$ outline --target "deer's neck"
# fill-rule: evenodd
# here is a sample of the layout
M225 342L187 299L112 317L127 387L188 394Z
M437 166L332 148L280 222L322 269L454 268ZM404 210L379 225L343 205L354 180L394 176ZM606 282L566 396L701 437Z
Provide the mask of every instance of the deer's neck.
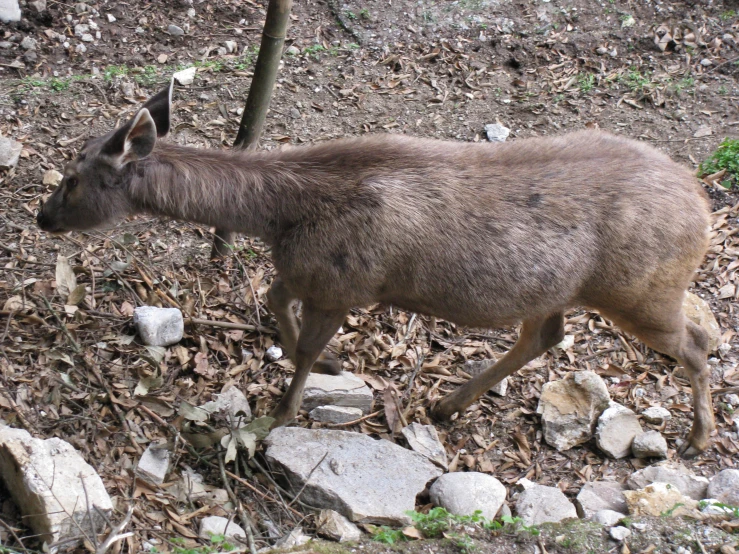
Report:
M278 157L256 153L236 152L190 148L161 142L149 158L138 162L131 180L131 197L135 210L237 231L272 242L285 228L294 225L300 214L296 212L304 180L311 180L310 171L296 173L294 164L284 164Z

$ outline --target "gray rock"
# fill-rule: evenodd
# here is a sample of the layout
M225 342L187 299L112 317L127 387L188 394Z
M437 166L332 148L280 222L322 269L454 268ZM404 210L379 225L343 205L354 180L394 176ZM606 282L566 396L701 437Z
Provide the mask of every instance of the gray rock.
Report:
M93 42L94 40L94 38L92 34L86 33L81 36L81 40L84 42Z
M203 404L200 408L211 414L221 413L227 415L232 428L244 427L252 419L252 413L247 399L242 391L237 386L233 386L225 392L217 395L215 400Z
M633 455L638 458L647 458L654 457L665 458L667 455L667 443L664 437L657 431L651 430L636 436L633 441L632 446Z
M700 511L705 514L712 515L734 515L733 505L729 505L716 499L709 498L701 501L702 505Z
M414 422L402 429L402 433L408 442L411 449L426 457L444 470L448 470L448 462L446 450L440 440L436 428L431 425L424 425Z
M456 472L443 475L436 480L430 489L430 499L435 505L440 506L455 515L470 515L479 510L485 518L493 520L505 501L507 492L505 486L496 478L487 474L476 472Z
M109 13L105 15L106 16L109 23L112 23L116 21L117 20L115 16Z
M273 430L265 440L267 448L265 455L268 462L281 468L294 491L303 490L301 497L306 503L319 508L332 509L356 522L384 524L409 523L406 512L414 509L416 495L423 491L430 480L439 476L442 472L423 456L385 440L374 440L360 433L332 430L311 430L297 427L289 428L282 427Z
M305 544L311 540L311 538L305 534L301 526L297 526L276 542L274 546L284 550L293 548Z
M665 408L661 407L650 407L642 412L641 414L645 421L649 423L660 425L666 421L670 420L672 416L671 415L670 411Z
M545 441L558 450L563 451L588 441L592 436L597 421L602 412L608 407L610 399L606 385L598 375L590 371L578 371L567 374L564 379L544 384L537 411L541 415Z
M114 507L99 475L70 444L58 438L43 440L34 438L25 430L4 427L0 423L0 478L23 515L23 521L46 543L65 541L65 547L71 548L82 541L85 535L101 532Z
M672 485L685 495L696 500L700 500L706 497L709 482L707 478L695 475L680 463L666 461L648 467L633 473L628 479L626 484L631 490L642 489L653 483L664 483Z
M626 499L623 493L625 486L618 482L604 481L597 482L588 482L582 487L576 498L575 502L578 507L578 512L581 517L586 518L592 518L596 512L607 510L625 513L627 509Z
M300 50L299 48L293 45L291 45L286 49L285 53L288 55L295 56L299 55L301 51Z
M493 142L505 142L510 133L510 129L502 125L498 124L485 124L485 130L486 136L488 141Z
M183 86L189 85L194 82L194 78L197 71L197 67L190 67L174 73L173 76L174 80L179 84Z
M309 415L312 420L319 422L326 423L339 424L357 420L363 416L363 411L359 408L336 406L319 406L310 411Z
M146 450L142 455L135 470L137 476L147 482L154 485L159 485L163 484L169 468L172 453L166 448L150 444Z
M90 29L89 25L83 24L76 24L74 27L74 35L78 37L82 37L84 34L88 34L90 30Z
M516 501L516 512L526 525L536 525L548 522L557 522L571 518L577 518L577 512L575 507L557 487L553 487L531 484L527 489L520 493Z
M283 357L283 350L279 347L274 345L269 347L265 353L265 357L272 362L279 360Z
M23 56L23 60L28 63L32 63L38 60L38 56L35 50L30 50L25 52Z
M90 8L87 4L83 2L78 2L80 3L75 4L75 12L78 14L82 14L88 12Z
M373 399L372 391L367 386L364 381L348 372L343 372L336 376L332 375L311 373L307 380L303 397L302 408L311 411L314 407L329 405L361 408L364 415L370 413ZM285 381L289 385L293 379L289 378Z
M6 22L11 22L20 21L21 17L21 12L18 0L0 0L0 21Z
M220 535L226 538L246 538L246 534L243 528L228 518L216 516L204 517L200 522L199 531L199 538L206 540L210 540L213 535Z
M724 469L711 479L707 490L707 494L710 498L715 499L724 504L735 506L739 506L739 470L733 469Z
M0 168L5 169L12 168L16 166L19 160L20 154L22 150L22 144L11 139L0 136Z
M87 51L87 47L84 44L80 43L75 46L75 52L80 53L85 53Z
M639 421L634 411L612 402L608 409L603 412L599 419L595 434L598 447L607 455L616 459L627 457L631 454L631 446L635 437L643 432Z
M237 51L238 47L238 46L237 42L229 40L230 41L225 41L225 43L224 44L228 53L233 53Z
M323 536L339 542L353 541L358 540L362 537L362 533L358 527L336 511L332 510L320 510L316 524L317 532Z
M616 527L612 527L609 532L611 538L619 542L621 542L627 538L631 535L631 531L627 528L622 526L618 526Z
M25 36L22 41L21 40L20 47L24 50L36 50L37 46L37 41L29 36Z
M739 395L732 393L724 395L724 400L725 400L727 404L734 408L738 406L739 406Z
M14 47L16 45L12 42L8 41L0 41L0 49L10 49Z
M626 517L626 514L611 510L606 509L598 511L594 514L591 519L592 521L609 527L615 525L625 517Z
M161 308L149 306L144 306L135 308L134 313L133 322L144 343L150 346L168 346L177 343L182 339L184 332L184 323L182 314L180 310L176 308Z
M181 36L185 34L185 32L181 27L171 24L167 26L167 29L168 33L173 36Z
M712 352L716 350L721 342L722 332L707 302L693 293L687 292L683 304L683 311L689 319L706 330L709 335L709 348Z

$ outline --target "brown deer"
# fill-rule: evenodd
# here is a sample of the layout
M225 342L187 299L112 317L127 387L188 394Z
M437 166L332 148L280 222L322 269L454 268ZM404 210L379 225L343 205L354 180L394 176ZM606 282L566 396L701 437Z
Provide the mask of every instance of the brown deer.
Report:
M279 426L296 417L309 371L339 372L338 360L322 352L352 307L383 303L472 327L485 328L522 323L519 340L500 360L436 404L432 414L444 419L464 410L495 384L562 340L565 310L581 305L594 309L654 349L679 361L689 373L694 399L694 424L680 453L691 456L705 449L715 428L709 386L707 333L684 316L681 307L685 293L706 251L709 214L707 199L691 172L646 144L596 131L583 131L555 138L534 138L502 144L455 143L385 134L267 152L241 152L189 148L159 141L170 129L170 87L148 101L127 123L107 135L87 141L78 157L66 166L63 180L38 213L38 225L48 232L87 230L135 213L148 213L230 229L263 238L271 246L277 275L267 298L281 329L281 340L296 366L294 380L273 414ZM303 304L302 326L292 309L298 300Z

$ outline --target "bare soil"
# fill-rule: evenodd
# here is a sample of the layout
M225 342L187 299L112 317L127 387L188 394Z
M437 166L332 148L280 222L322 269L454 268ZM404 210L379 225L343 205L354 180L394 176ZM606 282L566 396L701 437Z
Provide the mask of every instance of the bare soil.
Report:
M265 360L265 350L277 341L276 329L263 301L273 274L268 251L254 238L240 238L230 259L209 263L210 231L193 225L136 218L106 232L50 238L35 227L34 214L53 186L41 184L48 169L62 170L88 136L106 132L133 114L139 104L166 84L175 69L197 64L195 84L175 89L173 141L207 147L228 149L235 135L258 47L266 3L246 0L88 2L83 4L50 0L41 14L28 7L23 22L0 26L0 132L24 144L18 167L0 174L0 256L4 269L0 276L0 418L40 437L56 436L71 442L102 475L122 515L130 501L137 507L121 551L170 550L173 536L195 545L198 516L230 514L222 505L178 501L171 486L157 492L134 480L132 469L147 443L171 440L184 421L176 413L181 400L197 406L230 385L245 391L257 416L267 414L282 393L291 362ZM734 1L492 1L297 1L288 38L293 49L284 59L262 143L263 149L367 133L401 133L466 141L485 140L484 124L499 122L512 130L508 141L595 126L649 142L694 169L725 138L739 136L739 5ZM592 369L607 378L612 398L636 410L663 404L674 417L663 429L672 456L691 423L690 386L675 370L675 364L627 336L592 312L571 313L566 330L576 341L568 351L553 350L512 377L507 397L486 396L453 422L438 426L454 468L490 472L516 492L515 482L523 476L575 496L584 482L605 478L624 479L646 461L606 459L593 443L560 454L544 443L535 411L542 384L571 370ZM332 344L348 370L360 375L376 390L376 415L349 428L402 443L389 427L383 400L394 386L406 421L428 422L427 403L465 380L464 361L500 356L516 340L516 329L472 330L387 308L356 309ZM711 356L712 385L719 429L712 448L686 465L707 477L735 464L739 443L730 394L738 392L739 194L705 183L716 211L711 250L692 290L710 302L729 347ZM257 528L257 547L268 546L299 523L310 532L313 517L306 507L287 508L263 469L243 461L231 469L252 486L231 482ZM169 350L160 362L134 339L130 319L133 307L144 304L181 307L192 317L248 325L244 330L192 324L180 346ZM212 486L223 487L214 449L195 452L178 441L170 486L186 466L195 469ZM662 539L654 552L715 551L731 538L709 521L696 526L692 544ZM86 296L74 307L58 293L55 270L59 254L68 257ZM571 548L555 535L523 540L521 551L579 552L621 549L603 535L599 546ZM39 548L6 501L0 519L15 527L15 537L0 522L0 540L15 548ZM409 552L459 552L453 542L401 546ZM509 539L479 536L483 551L513 551ZM77 24L88 25L91 42L74 35ZM38 43L30 53L19 45L28 36ZM361 551L384 552L388 547L367 543ZM171 24L186 31L181 37L167 30ZM654 536L668 535L672 524L665 524ZM236 41L238 50L228 53L226 41ZM297 424L313 425L303 413ZM651 551L645 542L631 551Z

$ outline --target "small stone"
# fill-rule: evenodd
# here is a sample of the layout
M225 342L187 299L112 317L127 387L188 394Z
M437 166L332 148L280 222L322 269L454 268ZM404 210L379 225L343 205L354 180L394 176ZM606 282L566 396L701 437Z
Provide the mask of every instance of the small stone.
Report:
M633 455L638 458L645 458L656 457L665 458L667 455L667 443L664 437L657 431L651 430L636 436L633 441L632 446Z
M537 411L541 416L545 441L558 450L563 451L588 441L592 436L595 425L602 412L608 407L610 399L606 385L598 375L590 371L578 371L567 374L563 379L544 384Z
M627 509L626 501L623 493L625 486L617 482L609 481L587 482L581 489L576 498L575 502L578 508L579 515L584 518L592 518L595 513L604 510L608 510L625 513Z
M157 62L161 64L162 64L166 63L168 59L168 55L163 53L157 57Z
M30 63L37 61L38 57L38 56L35 50L29 50L24 53L24 54L23 58L25 62Z
M20 44L20 47L24 50L36 50L37 46L37 41L29 36L25 36L27 37L24 37Z
M234 53L238 49L238 45L237 42L228 40L224 44L228 53Z
M75 11L78 15L81 14L85 13L89 11L89 7L86 3L80 2L75 5Z
M0 21L6 22L11 22L20 21L21 17L21 12L18 0L0 0Z
M277 541L274 546L280 548L281 550L294 548L305 544L312 539L304 533L302 527L298 526L293 529L286 535Z
M706 497L709 482L707 478L700 476L696 476L680 463L665 461L648 467L634 473L627 479L627 486L632 489L641 489L650 484L658 482L670 484L685 495L696 500L700 500Z
M448 468L448 461L446 451L439 438L438 433L435 427L431 425L423 425L415 422L403 428L401 432L408 442L411 449L425 456L434 463L446 471Z
M612 527L609 532L611 538L619 542L623 541L631 535L631 531L627 528L622 526L618 526L616 527Z
M18 164L19 159L22 148L22 144L6 137L0 136L0 168L7 169L14 167Z
M711 352L715 351L721 343L722 332L708 303L698 296L692 293L688 292L683 302L683 311L688 319L700 326L709 334L709 348Z
M119 88L124 97L133 98L135 94L135 87L133 83L129 81L124 81L120 83Z
M185 34L185 32L181 27L171 24L167 26L167 29L168 33L173 36L181 36Z
M734 505L729 505L716 499L711 498L700 501L700 505L703 505L700 509L701 512L709 515L734 515L735 512L733 508Z
M710 59L705 58L700 61L700 65L704 67L708 67L714 64L713 63Z
M295 108L291 108L289 112L290 117L294 119L300 119L301 117L300 111L299 110Z
M84 44L80 43L75 46L75 52L80 53L85 53L87 51L87 47Z
M626 514L618 512L611 510L606 509L598 511L594 514L591 519L592 521L609 527L615 525L624 518L626 517Z
M196 67L190 67L174 73L173 77L177 83L183 86L189 85L193 83L194 79L197 69Z
M85 42L92 42L95 40L94 39L93 35L86 33L82 35L81 40Z
M337 376L325 374L310 373L305 386L302 405L302 409L309 411L316 407L330 405L360 408L365 415L371 412L373 397L372 392L362 379L348 372L343 372ZM288 386L292 382L292 378L287 378L286 382Z
M733 506L739 506L739 470L733 469L724 469L711 479L707 491L707 495L711 498L716 499L721 503Z
M316 524L317 532L321 535L339 542L353 541L358 540L362 537L362 533L358 527L336 511L332 510L320 510Z
M516 504L516 512L526 525L536 525L549 522L557 522L571 518L577 518L577 512L575 507L562 492L559 488L534 484L519 494Z
M283 356L283 351L280 347L273 345L268 348L265 354L265 356L269 361L274 362L280 360Z
M488 141L493 142L505 142L510 133L510 129L502 125L498 124L485 124L485 130L486 136Z
M609 456L618 459L628 456L631 452L631 445L635 437L643 432L637 417L633 410L612 402L608 409L603 412L599 419L595 434L598 447Z
M630 515L637 516L671 516L675 517L695 513L698 502L684 495L675 486L667 483L657 482L636 491L624 491Z
M43 176L43 184L49 186L47 185L57 186L62 181L63 175L59 172L53 169L50 169L45 172Z
M14 43L7 41L0 41L0 49L10 49L14 47L15 45Z
M733 393L724 395L724 399L727 404L729 404L732 408L739 407L739 395Z
M177 343L182 339L184 332L184 322L182 314L180 310L176 308L161 308L150 306L136 307L134 313L133 322L144 343L149 346L168 346Z
M90 29L88 25L84 24L78 24L74 26L74 35L78 37L82 37L85 34L89 33Z
M601 46L596 49L596 53L599 55L604 55L608 53L608 49L604 47Z
M311 419L318 422L336 424L346 423L357 420L363 416L363 412L360 408L336 406L319 406L310 411L309 415Z
M187 11L187 16L190 18L195 18L196 16L196 12L194 8L189 8Z
M652 424L660 425L665 422L670 420L672 416L671 415L670 411L665 408L661 407L650 407L642 412L641 414L644 420Z
M701 126L694 132L693 137L696 138L701 138L705 137L710 136L713 134L713 129L709 126Z
M296 56L300 54L301 52L299 48L294 45L290 45L286 50L285 52L287 55Z
M112 23L116 21L117 20L116 17L109 13L106 16L109 23Z
M199 538L210 541L213 536L222 536L227 539L232 538L241 538L246 539L246 534L243 528L228 518L216 516L204 517L200 522L199 533Z
M135 470L137 476L147 482L154 485L162 485L168 471L172 453L166 448L161 447L151 444L142 455Z
M483 517L491 520L495 518L498 512L505 501L507 492L505 486L496 478L487 474L476 472L456 472L443 475L437 479L431 487L429 492L431 501L436 505L442 507L452 514L463 516L473 515L477 510L481 512Z

